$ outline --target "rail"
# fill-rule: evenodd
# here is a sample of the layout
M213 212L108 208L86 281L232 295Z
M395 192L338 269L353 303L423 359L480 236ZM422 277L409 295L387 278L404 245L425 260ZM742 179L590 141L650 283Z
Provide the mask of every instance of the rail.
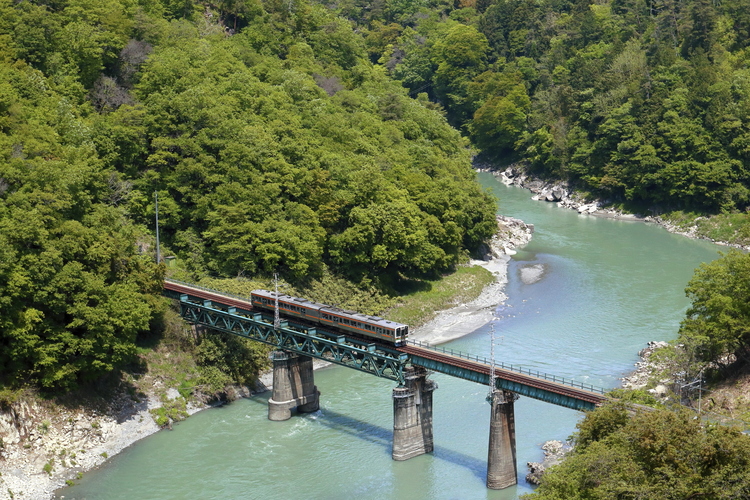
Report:
M601 394L605 394L608 390L588 384L584 384L576 381L534 370L524 368L520 366L507 365L503 362L497 363L496 361L495 366L505 370L542 379L575 388L579 388L587 391ZM408 344L418 347L476 362L488 365L492 364L487 358L474 355L453 349L438 347L425 342L414 340L408 340Z
M171 278L165 278L165 282L170 282L196 289L219 295L230 297L252 303L251 302L251 297L247 296L243 296L220 290L210 288L191 283L186 282L178 280Z
M494 365L501 369L524 375L532 376L537 378L588 391L594 393L604 394L609 391L602 388L568 379L551 374L546 373L501 362ZM464 359L488 365L492 364L487 358L474 355L457 350L430 345L429 343L416 340L408 340L407 344ZM205 287L191 283L169 278L164 280L177 284L215 294L233 298L247 302L251 302L251 298L218 290Z

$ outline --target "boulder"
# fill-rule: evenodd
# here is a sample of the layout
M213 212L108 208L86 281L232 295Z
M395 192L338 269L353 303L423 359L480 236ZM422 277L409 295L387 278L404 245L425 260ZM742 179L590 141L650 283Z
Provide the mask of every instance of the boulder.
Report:
M665 385L661 384L660 384L655 387L654 388L649 390L648 392L652 394L656 397L658 398L662 398L666 397L668 393L668 389Z
M538 180L532 180L524 185L524 187L535 193L539 193L545 184L542 181Z
M572 449L569 444L565 444L560 441L554 440L543 443L542 448L545 456L542 463L534 462L528 462L527 465L529 472L526 476L526 481L536 485L540 484L541 478L545 471L549 468L560 463Z
M545 471L545 468L543 464L538 462L527 462L527 467L529 471L525 478L528 483L535 485L539 485L541 481L542 476Z
M19 443L21 439L19 432L12 414L3 412L4 413L0 413L0 436L2 439L4 445L11 445Z
M565 198L566 194L565 190L561 186L556 186L551 189L547 190L542 193L542 197L549 202L558 202Z

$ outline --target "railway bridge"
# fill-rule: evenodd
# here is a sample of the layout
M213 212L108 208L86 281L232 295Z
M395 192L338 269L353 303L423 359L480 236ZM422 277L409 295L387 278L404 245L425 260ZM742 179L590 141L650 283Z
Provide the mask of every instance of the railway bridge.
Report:
M404 460L433 451L432 416L432 393L438 385L427 377L429 371L438 372L489 386L494 375L494 386L490 397L491 411L487 482L489 488L500 489L517 484L515 439L514 401L521 395L577 410L591 410L606 400L603 389L544 373L503 364L495 365L485 358L411 341L407 345L399 347L374 341L370 342L335 331L327 331L289 319L283 319L278 326L274 325L274 318L253 308L249 299L173 280L165 280L163 294L180 302L181 316L192 324L266 343L277 348L271 355L273 366L273 389L269 404L269 419L278 421L290 418L293 409L299 412L312 412L318 409L319 393L313 379L312 357L396 381L399 385L393 389L394 425L392 456L394 460Z

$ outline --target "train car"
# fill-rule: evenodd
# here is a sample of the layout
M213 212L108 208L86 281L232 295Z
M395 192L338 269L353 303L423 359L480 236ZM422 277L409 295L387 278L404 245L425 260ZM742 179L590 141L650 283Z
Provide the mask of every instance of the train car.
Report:
M408 335L408 325L390 321L379 317L366 315L323 304L312 302L306 299L279 294L278 299L279 310L280 314L299 318L304 320L336 329L343 330L363 336L375 338L399 346L405 345ZM276 293L265 290L254 290L251 294L251 299L254 307L271 311L275 310Z

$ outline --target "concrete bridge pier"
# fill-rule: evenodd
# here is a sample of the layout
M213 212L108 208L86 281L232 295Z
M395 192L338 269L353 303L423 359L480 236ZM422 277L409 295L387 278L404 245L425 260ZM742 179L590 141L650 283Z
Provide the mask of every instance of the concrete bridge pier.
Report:
M401 461L433 451L432 406L432 393L437 387L437 383L431 380L427 380L427 370L421 367L406 367L404 371L406 385L393 389L394 418L392 459Z
M273 387L272 396L268 403L268 419L274 421L282 421L291 418L292 409L297 408L298 412L307 413L319 410L319 392L314 384L313 369L313 362L311 357L296 354L283 351L275 351L271 353L270 358L273 362Z
M486 486L490 489L503 489L517 484L516 442L515 437L514 402L519 396L513 392L496 388L492 393L487 476Z

